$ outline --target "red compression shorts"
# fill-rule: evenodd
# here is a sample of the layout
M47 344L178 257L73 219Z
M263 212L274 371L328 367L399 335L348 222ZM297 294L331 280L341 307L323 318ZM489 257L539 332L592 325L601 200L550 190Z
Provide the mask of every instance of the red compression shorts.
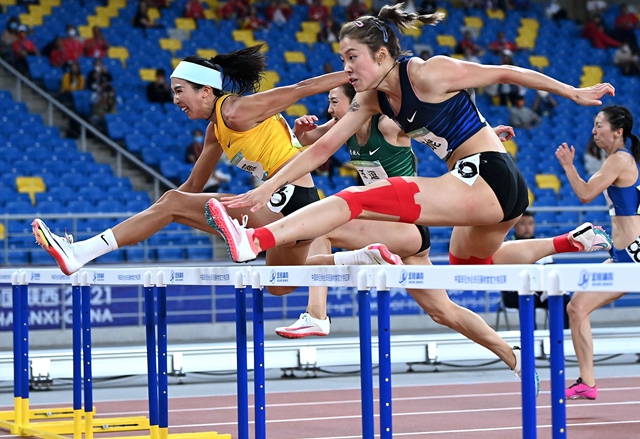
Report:
M364 210L376 213L394 216L399 216L399 222L414 223L419 219L421 211L421 206L415 202L414 195L419 192L418 184L412 182L408 182L400 177L392 177L386 181L390 184L360 191L354 191L344 190L334 195L345 200L349 206L351 214L350 220L357 218Z

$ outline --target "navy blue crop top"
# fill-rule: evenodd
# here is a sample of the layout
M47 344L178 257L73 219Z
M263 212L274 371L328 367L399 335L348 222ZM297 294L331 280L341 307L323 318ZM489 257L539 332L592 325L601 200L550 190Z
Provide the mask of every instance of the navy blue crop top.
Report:
M636 162L636 165L638 169L638 178L634 185L626 187L619 187L611 185L606 189L605 194L606 198L609 203L609 212L611 216L631 216L640 214L640 164ZM627 149L620 149L615 152L625 152L631 154Z
M399 61L399 75L402 99L400 111L396 114L391 106L385 93L378 90L378 99L381 111L397 123L406 134L417 141L430 147L442 160L446 161L454 150L486 125L486 121L473 102L468 92L464 90L444 101L439 103L431 103L420 101L415 94L407 72L408 65L411 58Z

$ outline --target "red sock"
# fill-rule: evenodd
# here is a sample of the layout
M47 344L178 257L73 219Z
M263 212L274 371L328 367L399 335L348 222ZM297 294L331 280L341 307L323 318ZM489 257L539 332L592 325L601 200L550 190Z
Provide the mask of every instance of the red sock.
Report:
M553 240L553 244L556 252L559 253L577 252L580 250L572 244L569 239L569 234L567 233L562 235L554 237Z
M276 246L275 238L271 231L264 227L254 229L253 237L258 240L261 250L265 251Z

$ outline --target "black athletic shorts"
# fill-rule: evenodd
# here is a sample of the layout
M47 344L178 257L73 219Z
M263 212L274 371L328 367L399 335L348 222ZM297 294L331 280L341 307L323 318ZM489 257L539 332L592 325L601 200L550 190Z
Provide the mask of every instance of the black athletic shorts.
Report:
M316 187L304 187L287 184L273 193L270 200L267 205L270 210L275 213L282 213L285 217L300 209L312 203L320 200Z
M419 250L415 253L417 254L429 248L430 248L430 231L428 227L429 226L420 225L416 224L416 226L421 236L421 246Z

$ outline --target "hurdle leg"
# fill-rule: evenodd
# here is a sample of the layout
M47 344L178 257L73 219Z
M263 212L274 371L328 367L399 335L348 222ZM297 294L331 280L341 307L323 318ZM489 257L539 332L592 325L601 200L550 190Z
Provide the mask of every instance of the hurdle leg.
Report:
M82 320L81 297L81 289L77 279L78 275L74 275L73 279L72 294L72 337L73 391L73 435L74 439L82 439Z
M565 381L564 374L565 365L564 354L564 298L562 292L559 291L559 281L557 272L550 273L550 287L548 299L549 317L550 357L551 391L552 423L552 439L567 439L566 417Z
M81 292L82 322L83 368L85 421L85 439L93 439L93 402L92 381L91 334L91 303L91 288L87 280L87 273L82 273L82 280Z
M390 335L391 331L390 324L390 290L377 290L378 308L378 339L379 361L379 385L380 439L392 439L392 401Z
M22 389L21 396L21 416L22 418L20 428L28 428L30 423L29 416L29 391L30 381L29 344L29 314L28 291L28 285L26 281L26 273L21 272L20 288L21 302L21 359L22 357L21 366L22 372L21 385Z
M237 367L237 394L238 416L238 439L249 439L248 396L248 375L247 352L247 333L246 326L247 320L246 299L245 288L236 285L236 345Z
M168 435L168 386L167 363L167 302L167 286L156 286L157 296L157 319L158 367L158 385L159 435L160 439L167 439Z
M370 290L366 289L361 290L359 286L358 294L359 326L360 356L361 394L362 419L363 439L374 439L373 385L372 356L371 339L371 323Z
M523 434L523 439L536 439L537 435L536 426L536 397L534 339L533 333L534 329L534 305L533 292L530 292L528 272L521 275L522 283L519 292L519 308L521 339L521 356L522 402Z
M254 363L254 434L256 439L266 439L266 396L265 391L266 382L265 378L264 349L264 306L263 293L259 286L253 285L252 288L253 310L253 341Z
M14 415L13 424L10 433L18 436L22 419L22 304L21 290L18 279L18 273L12 274L12 292L13 330L14 388Z
M145 307L146 329L147 359L148 381L149 417L150 427L150 439L158 439L159 435L158 384L157 374L156 351L155 318L155 306L154 287L147 283L144 287Z

